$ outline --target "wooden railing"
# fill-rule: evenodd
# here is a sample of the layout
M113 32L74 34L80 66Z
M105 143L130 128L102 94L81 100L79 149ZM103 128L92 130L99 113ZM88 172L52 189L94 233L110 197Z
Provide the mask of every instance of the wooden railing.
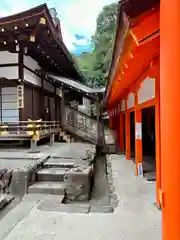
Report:
M56 121L43 121L39 120L31 121L8 122L0 123L0 140L28 140L28 139L37 141L42 138L54 135L63 132L68 132L75 136L77 136L102 148L103 152L107 152L114 153L116 148L114 141L113 132L103 126L102 122L98 122L93 118L71 107L64 106L63 117L62 115L61 123Z
M70 131L74 134L79 136L86 140L96 144L97 142L98 137L97 132L97 121L87 115L75 109L66 106L65 109L64 113L65 113L64 119L63 123L64 122L63 126L66 130Z
M114 143L114 140L112 132L107 128L104 128L102 123L99 123L99 127L97 121L93 118L84 113L83 113L76 109L69 107L66 106L65 109L64 113L65 113L63 122L65 123L63 124L65 129L70 131L74 134L79 136L88 141L92 142L93 144L100 145L106 145L111 144L111 147ZM100 128L100 132L97 131L98 127Z
M34 120L36 121L31 120L29 121L7 122L1 122L0 125L0 140L15 140L33 138L33 137L39 139L46 136L47 135L54 134L59 131L60 127L60 122L52 121L46 121Z

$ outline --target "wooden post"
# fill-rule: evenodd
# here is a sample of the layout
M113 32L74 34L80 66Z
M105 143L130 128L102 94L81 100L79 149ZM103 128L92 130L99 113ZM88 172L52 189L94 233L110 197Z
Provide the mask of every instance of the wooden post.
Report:
M126 104L125 109L125 123L126 139L126 160L130 160L131 156L131 152L130 139L130 112L127 111L127 98L125 101L125 106Z
M156 151L156 203L158 208L160 208L161 207L159 195L159 192L161 188L161 151L160 146L161 148L160 140L161 142L160 129L160 78L159 73L157 77L156 75L155 86L156 84L156 95L155 112L155 139L156 143L155 147ZM157 66L160 67L159 65ZM159 68L158 69L159 72Z
M101 143L104 147L105 141L105 131L104 127L103 112L103 108L104 107L100 106L100 133L101 139Z
M125 132L124 125L125 125L124 122L124 113L122 112L121 111L119 116L120 124L119 132L120 140L120 150L122 153L125 149L123 148L125 148L124 143L124 130Z
M138 109L138 96L136 91L135 96L135 130L134 128L135 134L135 152L136 170L136 176L144 177L143 176L142 159L142 110Z
M101 142L100 135L101 137L100 130L101 132L100 121L100 106L99 102L96 102L96 113L97 127L96 132L97 130L97 144L99 145Z
M160 192L160 200L162 208L162 212L163 240L180 240L180 188L179 184L180 172L180 29L179 25L180 21L180 0L161 0L160 13L161 25L160 23L161 35L161 40L160 47L161 45L160 58L160 105L161 109L160 111L161 143L161 155L162 163L161 167L162 173L162 189Z
M24 80L24 46L22 45L21 44L19 48L18 59L18 67L19 77L19 81L18 85L22 85L22 86L24 90L24 82L23 84ZM23 121L25 120L24 117L24 95L23 93L22 100L22 107L19 107L19 121Z
M57 114L58 114L57 107L58 106L57 101L57 94L56 96L57 89L55 85L54 90L54 96L55 106L54 104L55 108L55 117L54 115L55 119L53 120L57 121L57 117L58 119Z
M42 76L41 78L41 98L40 105L41 103L40 107L41 111L41 116L42 120L46 121L45 120L45 99L44 94L45 96L44 91L44 81Z
M63 128L66 115L65 108L64 110L65 104L65 92L64 88L62 88L62 92L61 105L61 127Z

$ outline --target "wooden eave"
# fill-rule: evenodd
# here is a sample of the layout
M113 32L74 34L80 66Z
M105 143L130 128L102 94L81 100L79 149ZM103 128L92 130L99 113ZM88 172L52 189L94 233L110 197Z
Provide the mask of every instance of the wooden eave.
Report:
M126 92L133 81L138 78L139 74L144 69L151 59L152 59L158 54L159 50L159 5L153 6L158 1L152 1L150 5L148 5L135 13L141 13L140 17L136 14L129 11L128 14L131 16L127 16L124 11L127 10L127 6L123 5L132 3L132 10L138 6L133 5L139 0L130 0L128 1L123 1L119 3L119 12L118 23L115 40L114 49L108 80L106 88L106 93L104 98L104 102L106 106L111 104L121 97ZM124 19L128 20L128 24L126 24L128 27L126 31L122 32L122 23L125 22ZM149 46L154 49L152 51L148 51ZM147 11L143 13L144 9L150 9ZM129 18L134 16L134 19ZM120 31L123 34L119 34ZM119 45L119 48L116 47Z
M80 95L95 101L99 101L98 100L103 98L104 92L104 88L91 88L88 86L72 79L58 76L51 73L39 71L36 72L48 81L56 83L56 86L62 88L74 91L78 93Z
M17 50L17 46L27 47L27 54L34 58L40 65L45 70L54 72L59 75L72 78L77 79L81 82L86 81L75 64L70 54L64 44L62 40L61 33L55 26L49 11L46 4L44 4L34 8L11 16L5 17L0 19L0 50L8 50L13 52Z

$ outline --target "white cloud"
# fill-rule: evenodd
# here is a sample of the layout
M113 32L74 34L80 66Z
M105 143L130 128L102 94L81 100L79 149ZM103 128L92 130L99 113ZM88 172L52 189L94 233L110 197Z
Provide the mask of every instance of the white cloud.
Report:
M5 0L6 4L8 7L8 9L3 9L0 5L0 16L5 16L12 15L17 13L28 9L34 6L34 4L30 1L22 0L18 0L18 5L16 1L10 0Z
M117 1L113 0L97 0L99 1L93 0L73 0L75 1L70 0L66 0L63 4L63 6L61 2L57 3L57 4L56 8L59 15L60 19L63 24L63 38L65 43L69 50L72 50L76 47L72 44L75 43L78 45L88 45L90 37L94 34L96 27L96 20L98 15L102 9L104 5L106 5ZM86 37L86 39L84 39L78 40L74 38L75 33L76 34L82 35Z
M88 45L89 44L89 40L85 38L81 39L76 40L76 44L81 45Z
M93 34L96 28L96 19L103 6L110 3L115 2L115 0L97 0L99 1L93 0L78 0L74 1L68 1L64 2L63 7L59 1L59 8L57 5L57 10L60 15L60 16L64 22L65 26L66 27L68 31L81 34L86 36L89 37Z

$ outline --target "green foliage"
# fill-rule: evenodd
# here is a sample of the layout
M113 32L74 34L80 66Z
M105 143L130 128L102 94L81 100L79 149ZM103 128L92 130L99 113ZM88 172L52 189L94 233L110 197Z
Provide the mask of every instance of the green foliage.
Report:
M117 7L117 3L113 3L104 7L100 13L97 19L97 24L95 33L92 37L92 41L93 47L92 51L87 53L83 53L79 55L73 55L73 57L77 63L80 69L87 79L87 84L94 87L105 87L106 81L108 75L112 54L116 25Z

